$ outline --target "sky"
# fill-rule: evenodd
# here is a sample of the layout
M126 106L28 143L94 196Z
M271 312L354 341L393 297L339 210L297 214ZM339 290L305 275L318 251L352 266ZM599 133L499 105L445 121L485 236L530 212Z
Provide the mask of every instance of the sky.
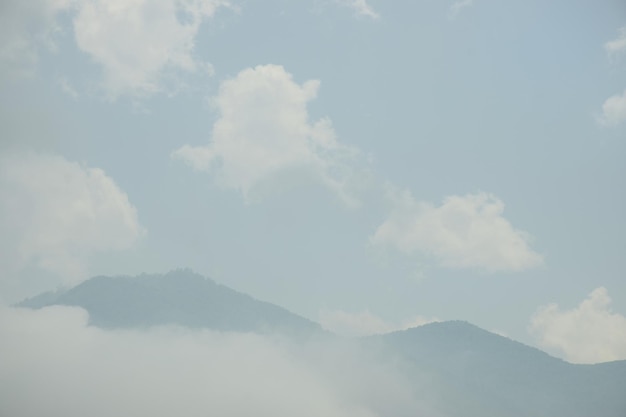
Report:
M574 362L590 363L626 358L626 184L626 5L622 0L570 1L421 0L417 1L333 0L35 0L28 2L9 0L0 4L0 301L6 306L41 292L74 285L95 275L130 275L188 267L223 284L321 323L326 328L349 336L380 333L440 320L462 319Z

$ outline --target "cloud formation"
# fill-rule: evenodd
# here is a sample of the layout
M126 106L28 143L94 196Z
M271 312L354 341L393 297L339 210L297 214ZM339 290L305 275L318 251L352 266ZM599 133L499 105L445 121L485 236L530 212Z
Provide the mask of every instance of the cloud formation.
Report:
M171 153L173 157L183 160L195 170L210 172L219 186L239 191L247 202L262 198L267 192L308 181L314 181L331 190L348 204L357 204L348 188L353 176L353 164L359 152L338 142L330 120L326 118L313 122L309 120L307 103L316 97L321 82L311 79L300 86L281 65L263 65L241 71L235 78L222 82L214 103L220 117L214 124L210 144L203 146L186 145Z
M613 40L606 42L604 46L605 51L611 56L624 52L626 52L626 26L619 29L619 34L617 38Z
M187 72L210 71L210 66L199 61L194 55L195 39L200 27L204 20L213 16L218 7L226 5L227 1L217 0L97 0L89 1L79 0L74 21L74 32L78 47L102 67L104 75L104 84L109 95L113 97L123 94L139 96L151 94L165 90L164 81L170 70L177 70Z
M604 103L602 107L602 114L599 116L598 121L601 125L608 127L615 127L626 121L626 89L621 95L617 94L608 98Z
M202 23L213 16L218 8L229 5L227 0L45 0L20 1L9 0L0 4L0 65L15 72L29 72L35 68L41 45L54 46L54 33L64 31L57 22L60 13L65 13L73 20L73 34L77 47L92 58L102 70L104 92L112 99L122 95L142 97L161 92L171 92L182 84L181 73L212 73L212 67L208 63L200 61L194 54L196 38Z
M0 264L0 270L3 278L0 283L4 297L11 294L24 296L22 288L16 277L21 269L33 267L49 272L55 276L58 283L70 284L86 277L88 260L91 255L103 251L125 249L132 245L142 234L143 230L138 221L136 209L129 201L127 196L104 171L68 161L60 156L48 154L20 153L5 153L0 159L0 250L3 254ZM40 291L51 289L49 285L43 288L32 289Z
M626 359L626 317L611 310L611 300L605 287L599 287L594 290L575 308L568 310L561 310L557 304L552 304L539 308L532 317L529 330L541 347L559 353L567 360L574 363L595 363Z
M386 321L368 311L352 313L339 310L322 310L319 314L319 323L325 329L341 336L353 337L357 337L388 333L396 331L403 330L439 321L435 318L429 318L418 316L401 323L394 323Z
M213 416L233 417L254 416L289 417L293 416L366 417L389 415L415 415L419 409L407 384L392 368L372 360L356 349L328 341L299 343L251 334L221 333L172 327L120 331L102 330L87 325L88 315L83 309L55 306L39 310L0 308L0 403L0 415L15 417L39 416L66 417L129 415L136 417L163 417L183 414L188 417Z
M450 268L477 268L492 272L501 271L519 271L537 266L542 263L542 257L529 247L529 237L526 233L513 227L508 220L503 217L504 203L492 194L481 193L447 197L439 207L427 202L417 202L408 190L401 192L393 190L389 193L393 208L387 219L379 226L370 240L371 244L381 247L390 247L408 255L421 254L431 255L438 260L441 265Z

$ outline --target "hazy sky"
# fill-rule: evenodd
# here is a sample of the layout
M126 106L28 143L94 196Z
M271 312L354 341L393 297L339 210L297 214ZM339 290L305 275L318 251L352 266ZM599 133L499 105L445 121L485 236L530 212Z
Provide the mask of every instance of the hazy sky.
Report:
M255 0L8 0L0 3L0 298L5 304L99 274L133 274L189 267L228 286L279 305L347 335L382 332L435 320L463 319L577 362L626 359L626 5L623 0L511 0L411 0Z

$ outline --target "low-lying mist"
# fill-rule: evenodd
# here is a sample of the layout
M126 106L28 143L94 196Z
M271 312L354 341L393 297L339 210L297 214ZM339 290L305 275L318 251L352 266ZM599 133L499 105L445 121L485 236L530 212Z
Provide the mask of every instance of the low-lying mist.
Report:
M0 313L0 415L15 417L47 416L52 417L106 417L121 415L137 417L180 416L258 416L287 417L298 416L353 417L437 415L406 380L393 358L380 362L376 353L352 341L322 335L306 341L248 333L225 333L176 327L155 327L142 330L104 330L88 325L88 313L81 308L55 306L36 310L2 307Z

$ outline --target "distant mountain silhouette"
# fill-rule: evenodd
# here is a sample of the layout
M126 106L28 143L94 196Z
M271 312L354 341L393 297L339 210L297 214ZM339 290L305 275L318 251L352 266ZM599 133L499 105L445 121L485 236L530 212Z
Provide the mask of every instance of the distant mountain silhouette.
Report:
M575 365L553 357L539 350L501 336L486 331L466 322L453 321L425 325L404 331L366 338L365 343L374 344L383 350L385 357L393 356L404 362L408 373L415 376L424 389L439 397L437 401L441 410L451 417L484 417L488 416L525 417L626 417L626 360L594 365Z
M104 328L131 328L173 324L194 328L206 328L221 331L254 332L278 332L303 335L322 331L319 325L273 304L263 302L219 284L189 270L177 270L164 274L150 275L146 274L135 277L113 277L97 276L66 291L48 293L20 302L19 307L38 308L53 305L80 306L89 312L90 324Z
M594 365L574 365L553 357L539 350L479 328L466 322L453 321L429 324L408 330L359 339L361 344L378 352L375 360L395 363L405 373L417 398L428 398L432 406L446 417L626 417L626 360ZM95 277L68 290L44 294L21 302L20 307L37 308L53 305L80 306L89 312L90 324L105 328L134 328L170 324L223 331L270 333L275 331L295 337L324 334L319 325L272 304L260 301L216 283L188 270L179 270L160 275L143 275L135 277ZM420 415L418 410L404 410L396 417Z

